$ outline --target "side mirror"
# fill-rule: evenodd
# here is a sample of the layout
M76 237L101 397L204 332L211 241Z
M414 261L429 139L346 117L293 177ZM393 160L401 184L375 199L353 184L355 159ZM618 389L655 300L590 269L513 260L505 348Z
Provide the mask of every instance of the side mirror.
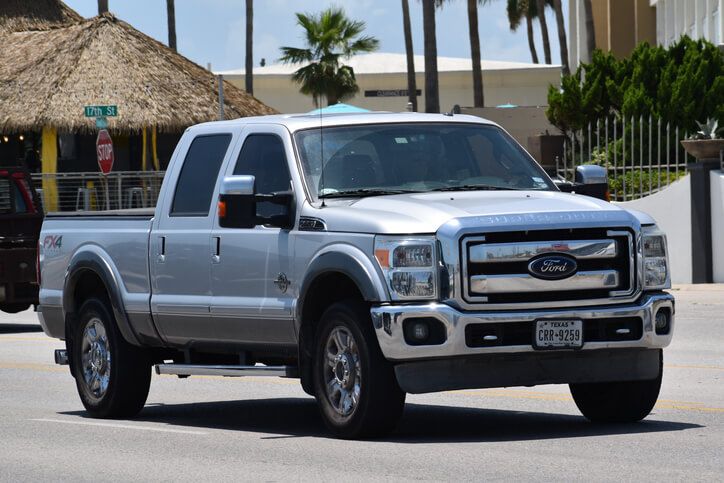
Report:
M255 176L232 176L223 178L220 190L218 209L219 226L226 228L252 228L257 225L256 220Z
M605 167L594 165L581 165L576 168L575 177L575 182L573 185L573 191L579 194L587 195L593 197L606 201L610 201L608 185L608 179Z
M259 225L267 225L287 229L293 228L295 219L294 200L293 192L289 191L266 194L255 194L255 177L250 175L237 176L225 177L222 181L220 190L218 214L220 226L226 228L252 228ZM266 217L257 215L257 205L261 202L267 202L285 207L284 213Z

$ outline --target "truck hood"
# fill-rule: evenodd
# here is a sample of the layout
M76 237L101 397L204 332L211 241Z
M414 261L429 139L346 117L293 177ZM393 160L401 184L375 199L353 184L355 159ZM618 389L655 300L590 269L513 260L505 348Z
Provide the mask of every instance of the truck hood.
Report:
M519 214L581 212L604 212L626 216L624 210L612 204L590 197L557 192L537 191L473 191L469 192L434 192L368 197L359 199L327 200L324 207L316 208L306 205L302 215L322 219L326 224L328 231L386 234L434 233L444 224L452 219L482 216L493 216Z

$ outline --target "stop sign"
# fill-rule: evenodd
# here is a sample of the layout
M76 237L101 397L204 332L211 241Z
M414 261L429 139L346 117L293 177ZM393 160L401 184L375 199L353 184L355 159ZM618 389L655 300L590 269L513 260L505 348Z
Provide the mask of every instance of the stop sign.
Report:
M113 165L114 159L113 146L111 138L107 130L104 129L99 131L96 143L97 157L99 166L103 174L108 174L111 170Z

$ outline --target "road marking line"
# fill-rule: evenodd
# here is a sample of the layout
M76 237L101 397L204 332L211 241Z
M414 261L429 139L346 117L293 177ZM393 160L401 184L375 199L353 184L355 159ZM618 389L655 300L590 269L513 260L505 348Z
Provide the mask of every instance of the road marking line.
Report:
M113 423L89 422L83 421L73 421L54 419L48 419L40 418L38 419L31 419L31 421L45 422L65 424L76 425L96 426L113 428L126 429L160 432L175 433L186 434L203 435L208 433L200 431L170 429L131 425Z
M720 412L724 412L724 409L720 408L695 407L689 406L675 405L671 405L657 404L654 406L661 408L669 408L689 410L706 411Z
M724 367L701 366L677 365L668 365L668 364L663 367L678 368L701 369L722 370L724 370Z
M557 395L554 393L547 393L549 396L536 395L545 393L526 393L518 391L487 391L483 392L479 391L446 391L450 394L471 395L528 399L559 400L562 401L573 401L572 397L561 394ZM710 408L700 406L704 403L675 401L659 400L655 406L661 408L668 408L705 411L724 412L724 409L718 408Z
M40 364L28 364L6 363L0 363L0 368L26 369L37 370L60 371L67 371L68 369L57 366Z

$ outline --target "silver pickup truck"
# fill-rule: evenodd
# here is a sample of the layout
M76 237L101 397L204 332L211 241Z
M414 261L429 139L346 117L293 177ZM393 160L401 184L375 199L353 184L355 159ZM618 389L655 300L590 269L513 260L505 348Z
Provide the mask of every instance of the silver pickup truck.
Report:
M403 412L405 394L461 389L567 383L581 412L592 421L635 421L647 416L657 400L662 376L662 349L671 342L674 323L674 298L662 290L670 287L666 239L651 218L581 194L564 193L511 137L495 124L475 117L405 113L369 113L328 115L282 115L203 124L188 128L175 149L154 211L50 214L43 223L40 247L40 320L47 335L65 340L65 349L56 351L56 363L69 364L83 405L95 417L133 416L144 407L154 366L158 374L243 376L264 375L300 378L303 389L317 399L324 422L336 436L348 438L376 436L392 430ZM584 168L576 192L584 191L591 177Z

